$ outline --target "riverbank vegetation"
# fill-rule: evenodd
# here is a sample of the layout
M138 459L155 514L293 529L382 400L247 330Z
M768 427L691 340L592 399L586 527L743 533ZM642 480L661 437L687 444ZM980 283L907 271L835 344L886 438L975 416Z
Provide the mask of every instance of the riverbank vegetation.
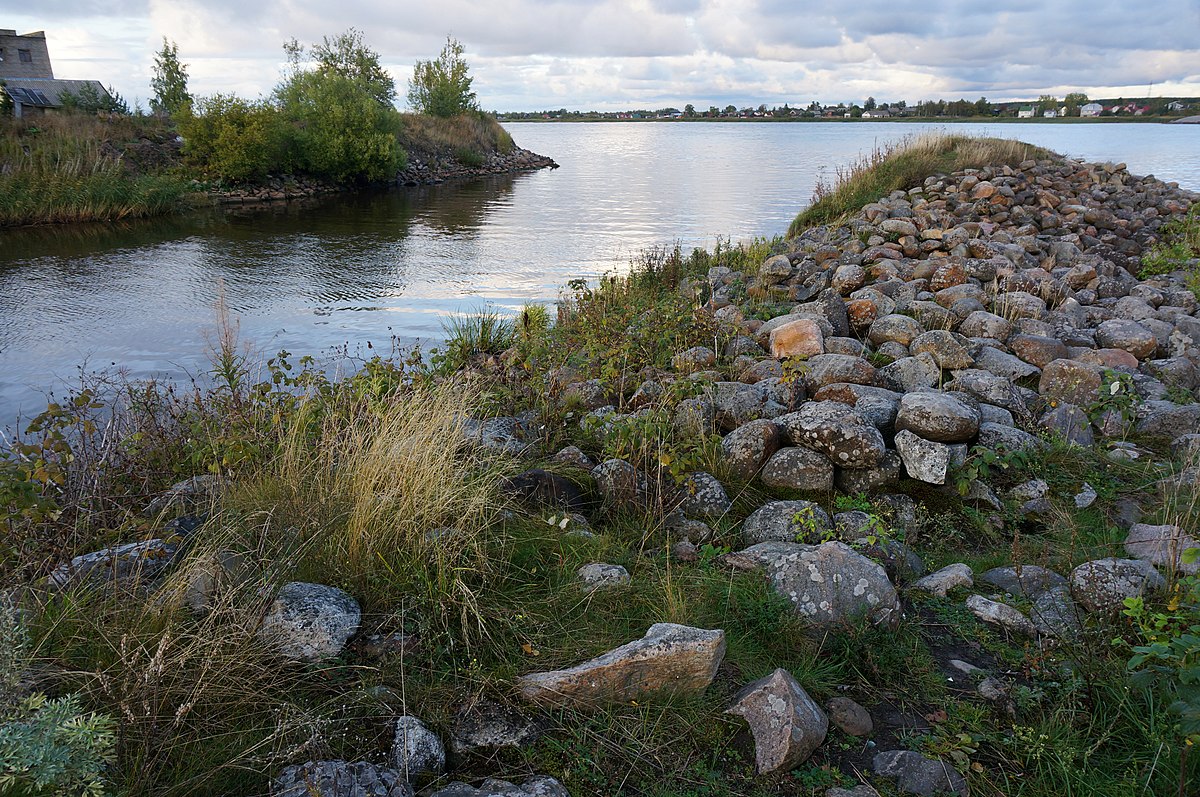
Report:
M161 168L153 159L143 158L148 148L168 148L175 134L157 119L81 115L48 116L35 122L0 119L0 184L0 227L26 224L127 219L154 216L174 210L191 190L186 177Z

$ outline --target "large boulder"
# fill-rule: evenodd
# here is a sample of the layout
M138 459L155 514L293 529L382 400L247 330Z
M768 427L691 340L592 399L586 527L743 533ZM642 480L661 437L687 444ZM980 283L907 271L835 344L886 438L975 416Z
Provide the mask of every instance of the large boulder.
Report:
M1095 402L1098 397L1102 381L1102 371L1099 367L1074 360L1060 359L1049 363L1043 368L1038 387L1038 393L1048 400L1058 403L1068 403L1080 406L1088 406Z
M769 333L769 343L771 356L780 359L791 357L808 358L823 354L825 350L823 332L816 320L809 318L801 318L776 328Z
M789 601L797 613L822 626L839 625L865 615L878 624L893 624L899 620L899 603L897 594L883 567L858 553L842 542L833 541L815 545L781 542L765 542L754 545L734 555L738 561L765 569L773 589Z
M827 385L837 383L848 383L868 385L874 385L877 378L876 369L863 358L844 354L823 354L810 358L805 364L804 381L806 388L812 393Z
M812 449L801 446L781 448L771 457L763 467L761 477L762 483L770 487L812 491L827 491L833 489L834 477L834 466L826 456Z
M671 623L659 623L651 626L643 638L629 643L569 669L524 675L517 680L518 689L524 698L541 705L588 705L605 702L625 703L658 692L682 693L703 691L711 683L724 656L726 643L724 631L699 629Z
M886 447L883 436L877 428L851 407L837 401L807 402L798 412L781 416L775 420L788 439L797 445L802 445L823 453L837 466L851 468L873 467L885 455Z
M943 443L960 443L970 441L977 433L982 419L979 410L950 394L933 392L916 392L903 395L895 422L896 431L908 430L925 439Z
M263 620L258 631L259 638L286 659L302 662L316 662L339 655L350 638L358 629L361 619L361 610L356 600L345 591L326 585L292 581L281 588Z
M1130 528L1124 543L1125 550L1132 558L1145 561L1156 566L1179 571L1189 575L1200 572L1200 559L1187 562L1183 561L1183 555L1186 550L1200 546L1196 539L1179 526L1172 524L1154 525L1135 522Z
M1152 565L1142 560L1110 558L1084 562L1072 571L1069 578L1072 595L1088 611L1117 611L1123 607L1125 599L1163 588L1165 581Z
M746 423L724 437L721 444L723 460L734 473L744 479L754 477L780 446L780 434L777 426L769 419L760 419Z
M803 500L770 501L753 512L743 523L742 536L750 544L773 541L782 542L795 542L801 540L816 542L826 532L832 529L831 518L818 504Z
M790 673L780 668L769 675L749 684L738 692L728 713L743 717L749 725L754 738L756 769L759 774L785 772L804 762L824 742L828 728L828 717Z

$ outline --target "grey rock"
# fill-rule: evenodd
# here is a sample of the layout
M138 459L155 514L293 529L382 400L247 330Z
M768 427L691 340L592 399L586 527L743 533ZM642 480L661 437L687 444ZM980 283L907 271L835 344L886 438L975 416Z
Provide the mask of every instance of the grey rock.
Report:
M347 642L357 631L361 620L361 609L352 596L342 590L326 585L301 582L292 582L282 586L258 629L258 638L288 660L304 662L316 662L339 655Z
M872 763L875 774L894 779L899 792L931 797L947 793L968 797L968 787L965 778L950 765L942 761L929 759L915 752L900 750L878 752Z
M1093 447L1095 441L1090 420L1086 414L1078 407L1069 403L1061 403L1044 414L1038 422L1041 427L1071 444L1087 448Z
M544 731L543 725L516 708L488 700L482 700L476 703L462 707L456 714L450 733L450 747L458 754L468 754L485 752L491 753L501 749L523 747L535 741Z
M940 368L946 370L956 370L970 368L974 365L974 359L969 353L965 336L938 329L926 332L914 339L909 345L910 352L914 355L929 353L935 360Z
M1014 452L1035 450L1041 447L1042 443L1035 436L1014 427L991 423L981 423L977 440L978 445L997 451Z
M799 540L817 541L823 533L832 529L832 523L827 513L817 504L803 500L770 501L753 512L743 523L742 536L750 544L772 541L785 542L795 542Z
M1085 482L1081 486L1080 491L1073 496L1074 505L1079 509L1085 509L1091 506L1098 497L1098 493L1089 483Z
M711 368L716 362L716 353L709 347L697 346L679 353L673 358L672 363L674 369L686 374Z
M1041 375L1041 368L1026 362L1011 354L992 347L982 347L975 356L974 368L986 371L1002 378L1015 381Z
M912 587L937 596L944 597L952 590L959 587L973 587L973 571L969 566L963 563L956 563L947 566L916 581Z
M575 574L580 581L584 592L589 593L599 590L607 590L630 583L630 575L624 566L605 563L590 563L579 568Z
M439 737L425 726L418 718L406 715L397 718L394 742L392 748L392 760L397 771L410 783L415 783L420 778L426 775L439 775L445 771L445 749Z
M824 742L828 729L828 719L825 713L792 676L785 669L776 669L773 673L747 685L736 694L732 705L726 712L744 718L749 725L755 741L756 771L760 774L787 771L804 762Z
M922 325L915 319L907 316L896 314L890 314L877 319L871 324L868 334L868 338L872 344L878 346L886 342L896 342L907 347L912 341L926 331Z
M884 455L886 448L882 433L850 407L837 401L815 401L804 404L798 412L786 414L775 419L787 438L797 445L803 445L825 454L835 465L853 468L874 466Z
M941 370L933 356L926 351L914 356L903 356L879 370L879 379L892 390L902 393L937 386L941 380Z
M723 460L735 474L745 479L753 477L779 448L780 442L780 434L777 426L771 420L762 419L749 422L726 435L721 442Z
M772 487L811 491L830 491L834 486L834 466L824 454L802 446L780 448L767 462L762 469L761 478L763 484Z
M995 567L979 575L979 580L1013 595L1029 598L1035 597L1049 590L1067 586L1067 579L1051 570L1035 565Z
M895 444L909 477L931 484L944 484L950 468L964 460L966 455L965 446L957 446L927 440L907 430L896 433Z
M877 624L894 624L899 618L899 603L897 594L884 569L843 543L835 541L814 545L780 542L763 542L737 553L738 557L765 569L773 589L790 602L797 613L822 626L838 625L864 615Z
M570 797L569 793L559 781L549 776L536 776L527 780L519 786L507 781L489 778L484 780L478 788L456 781L428 795L428 797Z
M806 363L806 371L804 377L805 386L812 393L826 385L837 383L847 383L867 385L875 384L877 377L876 369L869 363L860 357L838 354L824 354L810 358Z
M49 576L49 584L59 589L86 584L93 587L108 584L118 586L127 586L153 580L164 573L173 562L179 549L179 542L160 539L152 539L139 542L118 545L74 557L68 562L59 565Z
M1200 404L1178 405L1169 401L1153 400L1143 402L1137 410L1138 418L1135 428L1137 433L1146 437L1162 440L1172 441L1184 435L1200 432Z
M888 450L873 468L837 468L835 475L835 486L847 494L872 493L892 488L901 479L902 461L897 452Z
M1071 596L1070 590L1066 585L1052 587L1034 597L1030 611L1030 617L1037 631L1044 636L1062 639L1073 639L1082 631L1082 624L1077 606Z
M731 502L721 482L713 475L703 472L696 472L687 475L681 487L682 499L678 508L686 516L692 518L717 518L727 513L731 506Z
M461 433L466 443L490 451L516 456L526 453L531 447L525 440L526 430L533 419L525 416L505 416L487 419L478 419L466 418L461 420Z
M1130 528L1124 543L1125 550L1130 557L1148 562L1157 567L1178 571L1190 575L1200 572L1200 559L1185 563L1182 558L1185 550L1200 547L1200 542L1179 526L1172 524L1154 525L1135 522Z
M1030 619L1016 609L1005 604L976 595L968 596L966 603L967 608L979 619L992 624L999 625L1012 632L1028 636L1036 636L1036 629Z
M1002 342L1007 340L1012 331L1012 325L1007 319L986 311L975 311L968 315L959 326L958 332L968 337L983 337L998 340Z
M598 490L607 502L614 504L638 504L643 501L648 491L644 477L636 471L633 465L623 460L614 458L604 461L592 471Z
M1098 345L1104 348L1114 348L1128 351L1140 360L1152 357L1157 347L1157 341L1153 333L1145 326L1135 321L1123 319L1112 319L1100 323L1096 330L1096 340Z
M311 761L301 765L288 766L271 782L270 797L311 797L316 794L325 797L413 797L413 789L400 773L365 762L350 763L343 760Z
M897 431L907 430L927 440L943 443L958 443L970 441L977 434L981 420L980 412L974 407L947 393L920 393L915 392L904 395L894 424Z
M1081 606L1090 611L1116 611L1121 609L1125 598L1134 597L1163 588L1166 583L1163 578L1148 561L1114 558L1106 558L1083 563L1072 571L1069 578L1072 595Z

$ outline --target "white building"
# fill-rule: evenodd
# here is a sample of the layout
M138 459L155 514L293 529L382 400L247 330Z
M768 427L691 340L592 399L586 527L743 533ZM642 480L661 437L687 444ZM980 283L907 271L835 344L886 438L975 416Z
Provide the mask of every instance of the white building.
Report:
M1100 115L1103 110L1103 106L1099 103L1091 102L1080 107L1080 117L1096 117Z

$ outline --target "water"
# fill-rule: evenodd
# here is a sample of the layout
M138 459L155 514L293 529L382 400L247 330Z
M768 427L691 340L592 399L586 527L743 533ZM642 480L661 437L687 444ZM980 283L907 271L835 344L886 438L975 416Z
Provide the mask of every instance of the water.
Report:
M719 237L739 239L780 234L807 202L817 182L873 147L930 127L904 123L770 124L514 124L507 125L520 145L558 160L561 169L465 183L333 199L257 213L217 212L150 222L0 232L0 425L45 408L47 394L75 381L79 368L119 370L134 378L204 376L215 331L215 307L222 296L256 354L265 358L280 350L319 355L388 351L392 342L438 341L445 314L471 311L485 304L512 311L528 301L552 301L566 281L625 267L638 252L653 245L712 246ZM952 130L1017 138L1090 160L1125 161L1136 174L1150 173L1200 191L1200 126L1129 124L963 125Z

